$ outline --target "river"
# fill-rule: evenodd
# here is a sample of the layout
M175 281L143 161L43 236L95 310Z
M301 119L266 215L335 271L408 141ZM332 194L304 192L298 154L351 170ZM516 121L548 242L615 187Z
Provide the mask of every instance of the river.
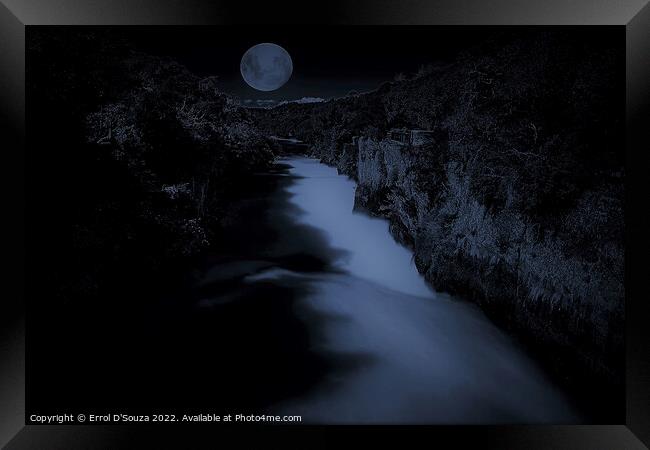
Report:
M29 345L32 356L36 350L41 365L30 372L42 375L38 384L31 383L31 398L40 398L44 406L63 403L83 411L100 405L135 414L167 413L260 414L301 415L304 423L574 423L586 420L574 412L571 403L515 341L491 323L475 305L432 291L414 267L411 252L394 241L385 221L354 210L355 183L334 169L307 157L280 159L271 169L239 179L210 238L209 248L199 256L182 259L166 268L165 275L116 285L111 301L75 304L73 308L53 308L40 316L39 329L50 329L58 338Z
M271 325L274 337L286 330L286 338L271 338L268 350L276 364L286 363L288 382L310 379L290 394L274 397L268 410L273 413L302 415L305 423L575 423L581 420L562 393L512 338L493 325L475 305L432 291L413 265L411 251L396 243L390 234L387 221L354 210L355 182L311 158L292 157L278 160L278 172L272 176L283 178L272 202L266 204L265 220L274 230L274 239L266 244L249 243L248 257L215 264L202 283L208 285L237 276L240 283L232 291L250 290L257 297L264 296L264 311L256 311L274 321ZM240 295L222 294L201 299L199 304L208 308L241 300ZM273 312L273 303L297 321L289 327ZM287 305L283 299L289 292L292 300Z

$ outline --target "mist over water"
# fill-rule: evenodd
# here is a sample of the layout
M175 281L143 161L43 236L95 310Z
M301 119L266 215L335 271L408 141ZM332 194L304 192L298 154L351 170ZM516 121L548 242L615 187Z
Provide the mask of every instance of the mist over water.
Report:
M343 423L574 423L580 421L565 397L543 374L537 366L510 338L492 324L476 306L432 291L414 267L411 251L395 242L389 232L387 221L353 211L355 183L335 170L309 158L291 158L278 161L290 166L289 173L295 178L286 188L292 220L319 230L334 248L340 250L332 263L339 271L301 273L279 268L264 270L247 279L249 283L269 282L281 285L298 280L309 285L309 293L297 301L296 312L309 325L327 317L312 335L312 350L350 362L348 369L327 373L320 384L305 395L275 404L274 412L285 414L302 414L304 422Z

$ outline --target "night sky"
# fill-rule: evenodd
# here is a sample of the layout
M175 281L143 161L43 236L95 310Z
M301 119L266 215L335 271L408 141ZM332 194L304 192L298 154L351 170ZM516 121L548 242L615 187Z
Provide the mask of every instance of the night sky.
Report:
M288 26L231 25L225 26L183 27L132 27L122 29L131 45L138 50L157 55L172 57L200 76L215 75L219 77L222 90L239 98L247 105L264 104L310 97L328 99L343 96L354 90L361 92L375 89L384 82L393 80L397 73L411 74L424 64L451 61L461 52L489 40L501 40L505 43L514 37L521 37L527 33L538 34L541 28L550 29L555 27L513 27L465 26L461 27L431 26ZM264 92L253 89L242 79L239 68L242 56L250 47L263 42L276 43L288 51L293 61L293 75L287 83L276 91ZM587 42L610 39L610 35L595 27L591 31L580 27L561 27L564 32L572 32L577 39Z
M199 76L218 75L223 91L234 95L250 104L314 97L328 99L345 95L353 90L361 92L375 89L384 82L392 80L397 73L413 73L423 64L451 60L462 50L498 34L495 29L472 27L359 27L289 26L285 27L237 26L209 27L135 28L129 38L134 48L149 53L173 57ZM241 58L247 49L260 42L271 42L280 45L290 53L294 68L292 78L278 90L269 92L257 91L243 81L239 68Z

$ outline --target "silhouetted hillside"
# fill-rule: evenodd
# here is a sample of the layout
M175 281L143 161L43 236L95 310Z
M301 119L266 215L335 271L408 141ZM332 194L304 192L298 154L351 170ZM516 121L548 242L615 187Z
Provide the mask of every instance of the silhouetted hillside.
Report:
M28 184L33 246L44 254L43 264L51 257L51 269L46 275L58 296L66 301L83 300L105 295L120 284L144 283L147 277L176 258L195 255L207 246L223 222L232 219L235 212L229 200L238 192L236 185L241 175L269 165L274 156L245 109L235 105L229 96L219 91L215 78L200 78L172 60L134 52L117 32L104 29L46 29L30 30L28 38L29 141L30 177L48 190L35 192Z

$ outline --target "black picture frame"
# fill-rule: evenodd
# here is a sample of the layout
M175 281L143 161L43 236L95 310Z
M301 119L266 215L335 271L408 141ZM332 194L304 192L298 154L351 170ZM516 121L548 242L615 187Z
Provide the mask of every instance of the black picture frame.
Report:
M237 437L240 445L251 448L250 440L264 436L266 446L276 439L308 439L308 448L333 445L359 433L372 440L402 443L408 438L418 437L431 445L460 448L593 449L641 449L650 447L650 367L649 308L642 289L644 271L642 239L647 232L648 222L642 207L647 201L643 194L643 155L650 147L650 6L646 0L615 2L604 0L549 0L542 2L519 0L442 0L438 1L338 0L302 2L277 1L169 0L1 0L0 5L0 122L4 175L2 204L5 210L4 221L10 227L3 236L9 270L0 316L0 443L8 449L141 448L151 445L157 448L193 448L218 445L227 437ZM301 23L377 25L617 25L626 29L626 171L626 420L624 424L567 426L434 426L401 427L245 426L226 429L200 425L190 427L35 425L25 425L24 252L24 187L25 178L24 145L29 136L25 129L25 27L33 25L127 25L258 24L283 24Z

